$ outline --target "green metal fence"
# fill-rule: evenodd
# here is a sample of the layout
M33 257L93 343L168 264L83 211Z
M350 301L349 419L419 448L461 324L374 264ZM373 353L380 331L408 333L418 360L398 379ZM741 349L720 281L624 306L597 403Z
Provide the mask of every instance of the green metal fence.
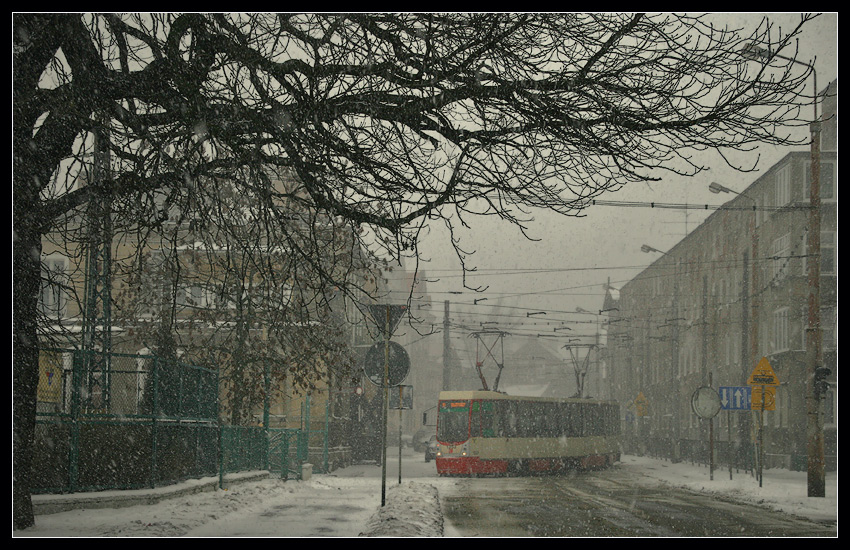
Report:
M219 452L217 373L213 370L154 357L113 353L108 355L108 369L96 372L86 372L88 352L70 349L46 349L41 355L42 382L39 389L33 472L33 493L67 492L154 487L190 478L216 474Z
M268 430L268 444L269 471L276 474L285 479L301 479L303 464L308 461L307 433L299 429L292 429L274 428Z
M308 460L308 433L299 429L223 426L219 423L218 374L215 370L149 356L113 353L108 355L108 369L96 373L86 372L85 352L71 349L42 349L33 470L33 493L58 493L158 487L189 479L252 470L267 470L278 473L284 478L301 477L301 465Z

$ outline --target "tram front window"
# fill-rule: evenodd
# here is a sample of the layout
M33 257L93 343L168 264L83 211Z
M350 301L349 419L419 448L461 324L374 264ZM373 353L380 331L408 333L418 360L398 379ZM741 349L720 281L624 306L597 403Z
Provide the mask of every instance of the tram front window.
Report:
M437 439L442 442L462 442L468 440L469 428L469 402L448 401L440 403L438 420Z

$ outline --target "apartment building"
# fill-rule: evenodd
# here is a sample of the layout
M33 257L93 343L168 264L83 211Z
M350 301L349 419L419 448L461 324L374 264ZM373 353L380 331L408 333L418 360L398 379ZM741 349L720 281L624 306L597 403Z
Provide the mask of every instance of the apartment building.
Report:
M811 155L809 150L790 152L717 210L697 228L620 289L616 300L606 297L608 306L618 308L609 314L606 356L607 382L613 395L623 404L625 444L628 452L645 452L676 459L704 454L708 443L708 425L691 408L691 396L699 386L744 386L761 358L767 358L779 381L773 406L762 418L752 411L722 411L714 420L715 449L725 463L730 456L741 466L751 465L754 438L762 421L766 467L806 469L806 329L808 325L808 297L807 262L820 261L820 323L822 335L823 364L832 370L829 389L823 398L826 466L835 469L837 437L837 175L837 80L829 84L824 104L820 154L821 250L818 258L807 249Z

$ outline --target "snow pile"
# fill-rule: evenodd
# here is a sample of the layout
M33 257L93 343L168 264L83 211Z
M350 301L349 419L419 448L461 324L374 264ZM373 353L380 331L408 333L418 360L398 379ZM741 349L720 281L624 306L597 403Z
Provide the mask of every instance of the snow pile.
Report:
M443 537L443 519L440 507L438 488L430 484L418 482L407 482L400 485L391 486L387 491L385 505L378 510L369 521L365 530L359 536L382 537Z

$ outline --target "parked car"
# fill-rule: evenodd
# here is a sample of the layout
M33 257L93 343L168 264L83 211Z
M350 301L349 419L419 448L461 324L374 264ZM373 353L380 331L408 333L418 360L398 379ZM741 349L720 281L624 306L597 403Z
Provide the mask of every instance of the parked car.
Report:
M414 451L418 452L422 452L426 450L430 436L435 435L435 427L425 427L420 429L414 434L412 444Z
M425 462L430 462L430 460L435 459L437 455L438 450L438 446L436 434L429 439L425 452Z

